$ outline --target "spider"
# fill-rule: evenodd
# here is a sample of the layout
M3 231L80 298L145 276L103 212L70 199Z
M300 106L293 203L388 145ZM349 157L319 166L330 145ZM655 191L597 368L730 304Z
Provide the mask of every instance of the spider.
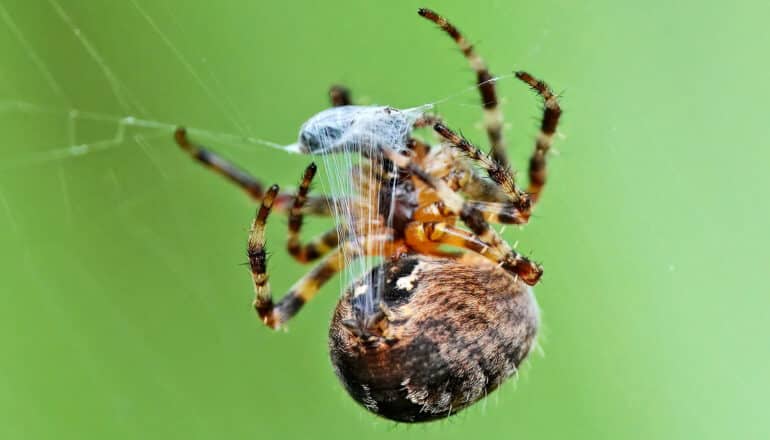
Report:
M456 42L476 74L491 150L489 156L433 115L413 115L390 107L353 106L348 89L335 85L330 91L332 107L316 115L301 128L297 150L314 155L335 154L356 145L361 155L358 174L372 177L356 181L353 205L369 219L384 220L363 226L353 224L336 227L304 244L299 236L305 214L330 216L337 201L333 197L308 194L318 168L313 162L306 168L296 193L281 192L276 184L266 188L254 177L189 139L182 127L174 133L177 144L196 160L232 181L260 204L249 233L247 251L255 294L254 307L264 325L274 329L284 326L351 258L382 256L382 262L348 286L335 307L329 333L330 356L337 376L353 399L377 415L400 422L421 422L447 417L483 398L516 372L534 344L539 322L539 311L531 289L542 276L542 267L516 252L489 224L526 224L546 182L546 158L562 111L556 97L545 83L522 71L514 75L540 95L544 104L540 131L529 164L529 187L520 190L509 167L494 79L482 59L454 25L432 10L420 8L419 15L435 23ZM322 260L275 303L269 286L265 241L266 221L273 210L288 214L288 252L301 263ZM413 128L430 127L442 141L433 146L412 136ZM374 306L364 304L374 298Z

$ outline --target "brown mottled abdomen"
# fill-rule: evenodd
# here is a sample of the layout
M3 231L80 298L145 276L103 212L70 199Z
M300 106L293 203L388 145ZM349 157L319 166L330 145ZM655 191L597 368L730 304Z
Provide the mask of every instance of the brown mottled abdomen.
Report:
M330 331L330 355L337 375L351 396L370 411L389 419L405 422L421 422L449 416L481 399L514 373L533 345L538 325L538 309L530 288L500 268L481 259L467 256L460 260L413 255L383 264L348 288L336 307ZM383 279L381 284L362 281Z

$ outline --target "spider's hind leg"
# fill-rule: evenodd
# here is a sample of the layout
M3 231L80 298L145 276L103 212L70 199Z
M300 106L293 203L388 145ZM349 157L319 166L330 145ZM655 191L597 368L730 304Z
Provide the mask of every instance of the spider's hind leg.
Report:
M300 279L278 302L274 304L268 278L267 265L267 255L265 245L265 231L266 223L279 189L277 185L273 185L267 191L251 227L248 240L247 254L252 275L255 297L253 304L254 308L265 325L272 328L278 328L296 314L305 303L316 294L321 285L327 281L336 273L342 269L344 262L341 252L336 252L326 258L309 273Z
M194 159L213 171L223 176L242 189L253 199L257 201L261 200L263 196L263 185L256 179L248 173L242 170L230 162L202 147L189 141L185 127L178 127L175 132L174 137L177 144Z
M189 138L184 127L178 127L174 133L175 140L179 147L194 159L209 169L221 175L244 191L253 200L258 202L263 199L264 193L263 184L257 179L224 158L202 146L192 142ZM324 216L331 216L329 206L332 200L322 197L309 197L303 208L303 213ZM295 197L288 193L279 193L274 200L274 209L280 212L287 212Z
M279 328L298 313L304 304L315 296L323 285L344 268L347 261L365 255L379 255L382 251L388 252L388 244L392 242L392 237L386 236L365 237L358 243L345 242L329 254L308 273L298 280L278 302L274 303L268 278L267 263L267 254L265 244L265 233L266 223L279 190L278 185L273 185L267 191L249 232L247 252L255 294L253 305L263 323L272 328Z

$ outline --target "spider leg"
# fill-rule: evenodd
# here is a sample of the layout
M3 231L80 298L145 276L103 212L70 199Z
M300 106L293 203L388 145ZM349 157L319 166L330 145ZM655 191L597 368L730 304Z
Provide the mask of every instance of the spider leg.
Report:
M413 124L413 128L423 128L435 125L435 124L443 122L440 116L432 114L422 114L415 120Z
M419 163L431 165L425 169L432 174L442 178L454 191L462 193L474 200L488 202L511 202L511 197L504 192L501 185L480 174L477 168L469 166L468 162L460 158L462 151L456 148L449 148L445 142L439 146L439 154L448 153L450 157L437 160L429 160L425 162L428 150L422 150L410 147L415 153L414 159Z
M177 144L194 159L213 171L217 172L244 190L249 196L255 200L261 200L264 194L263 185L253 177L246 172L238 168L233 164L217 155L197 145L191 143L184 128L180 127L175 131L175 139Z
M303 304L315 294L320 286L341 268L344 260L339 253L333 254L296 283L284 297L275 305L273 301L267 273L267 261L265 245L265 228L267 220L279 191L278 185L274 185L269 188L253 221L249 235L247 252L252 276L255 294L253 305L264 324L272 328L276 328L296 314Z
M427 143L415 138L409 138L407 142L407 146L410 150L414 151L416 158L421 161L427 156L430 151L430 147Z
M510 202L510 197L502 191L501 187L496 183L485 178L477 173L475 169L469 168L466 178L459 186L458 191L464 193L471 199L479 201L492 202Z
M529 284L535 284L542 274L542 268L537 264L530 261L513 250L489 224L484 218L483 214L476 209L472 203L465 200L455 192L442 180L428 173L418 165L407 157L385 148L384 153L386 157L399 167L409 172L435 191L437 195L451 214L458 216L463 222L481 241L499 249L505 256L502 265L505 269L520 277Z
M296 248L288 246L290 255L296 260L301 263L308 263L316 260L326 254L333 249L338 246L340 239L340 233L336 228L332 228L312 239L304 245L296 244Z
M186 131L182 126L175 131L175 142L191 157L209 169L223 176L246 192L251 199L258 202L262 200L264 193L263 184L248 173L216 154L199 145L192 143L188 137ZM329 205L332 201L325 197L312 197L304 204L304 213L322 216L331 216ZM287 193L277 194L274 208L280 212L287 212L294 199L294 195Z
M528 213L530 204L528 195L516 187L513 175L509 167L502 164L493 157L488 156L482 152L479 148L441 123L434 124L434 130L449 142L451 146L461 151L487 171L488 175L492 181L499 185L501 190L508 196L510 201L523 213Z
M316 237L303 246L300 241L300 233L304 219L303 210L308 198L309 189L317 170L315 163L311 163L306 169L299 187L294 198L294 202L289 212L288 221L288 232L287 249L289 253L296 260L302 263L310 262L317 259L339 245L339 235L336 228L330 230Z
M491 245L470 232L444 222L430 222L426 223L414 222L407 225L405 232L405 240L408 245L417 248L423 247L426 243L447 245L469 250L497 264L508 270L528 284L532 285L536 284L542 274L542 269L537 265L531 263L527 264L524 258L516 254L512 256L503 251L498 247Z
M418 10L418 14L436 24L454 40L459 47L471 66L475 70L477 77L477 83L484 111L484 123L492 148L491 153L493 158L505 168L508 164L505 142L503 136L503 117L498 105L497 95L495 89L495 80L490 73L484 61L474 50L472 45L466 40L455 26L437 13L429 9L422 8Z
M265 230L266 222L280 189L274 184L266 193L250 229L247 251L255 294L253 305L263 323L272 328L279 328L295 315L307 301L311 300L325 283L344 268L347 261L361 256L392 252L392 247L397 246L391 236L384 235L380 236L364 237L360 243L346 242L336 248L334 252L328 255L308 273L296 282L278 302L274 304L268 278L266 250L265 245Z
M314 296L327 281L344 268L345 260L341 251L338 250L326 257L316 266L293 285L289 290L277 303L273 303L270 287L267 278L266 267L258 260L252 260L252 274L254 281L256 295L253 305L260 318L265 325L274 329L279 328L299 312L302 306ZM259 252L263 247L250 252Z
M330 101L332 106L334 107L350 105L352 104L351 94L349 88L339 85L334 85L330 87L329 94Z
M487 222L497 224L508 224L523 225L527 223L529 219L529 214L521 212L515 205L510 202L490 202L475 200L469 200L465 203L470 206L473 210L478 211Z
M520 212L511 202L491 202L476 200L465 200L465 204L471 209L478 211L486 222L497 224L509 224L522 225L528 223L529 217ZM415 213L415 220L426 222L430 221L435 222L457 215L447 208L443 201L438 201L418 208Z
M533 205L538 200L546 181L546 156L551 146L553 137L556 130L561 113L561 109L558 101L558 97L553 93L545 82L536 79L529 74L521 71L516 73L517 78L528 84L543 99L544 105L544 110L540 129L540 133L536 140L535 149L530 159L529 166L529 182L528 192Z

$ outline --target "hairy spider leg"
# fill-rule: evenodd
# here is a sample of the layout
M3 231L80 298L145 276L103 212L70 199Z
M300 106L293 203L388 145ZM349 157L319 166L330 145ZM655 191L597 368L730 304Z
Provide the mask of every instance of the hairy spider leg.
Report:
M546 166L546 156L552 144L553 137L555 133L562 112L558 101L558 97L554 94L545 82L538 80L528 73L519 70L515 76L531 87L543 100L544 105L543 114L541 122L540 132L536 140L535 149L530 159L529 166L529 184L528 191L533 204L538 201L543 188L546 182L547 173Z
M477 75L477 83L484 111L484 123L491 145L491 153L493 158L504 167L508 166L508 160L505 141L503 135L503 116L498 104L498 100L495 88L495 81L484 61L474 50L473 45L469 43L456 27L443 17L434 11L422 7L417 11L419 15L435 23L454 40Z
M267 191L258 210L249 234L247 251L255 295L253 305L263 323L273 329L279 328L295 315L305 303L312 299L322 286L345 267L346 262L365 255L390 255L403 246L399 240L395 240L389 235L378 235L361 238L362 243L345 242L328 255L309 272L297 281L277 303L273 302L267 269L267 257L265 243L265 229L267 220L279 191L279 186L273 185Z
M479 148L441 123L434 124L434 130L449 142L451 146L464 153L467 157L476 162L485 169L491 180L499 185L501 189L509 198L511 203L525 215L529 215L529 210L530 204L528 195L516 187L513 175L509 167L500 163L493 157L488 156L482 152Z
M319 287L341 269L344 260L341 254L335 253L326 259L309 273L297 282L283 298L275 305L273 301L267 271L267 257L265 245L265 230L266 222L279 191L279 186L273 185L267 191L253 221L249 235L247 253L252 276L255 294L253 305L264 324L272 328L277 328L297 313L304 303L316 293Z
M433 158L425 158L430 150L411 148L415 153L415 160L419 163L426 164L426 159L430 165L425 170L445 180L452 190L459 192L474 200L486 202L505 202L512 206L511 197L503 191L502 186L479 173L477 169L471 166L460 156L461 150L446 148L444 144L440 144ZM450 156L442 160L436 160L442 153Z

